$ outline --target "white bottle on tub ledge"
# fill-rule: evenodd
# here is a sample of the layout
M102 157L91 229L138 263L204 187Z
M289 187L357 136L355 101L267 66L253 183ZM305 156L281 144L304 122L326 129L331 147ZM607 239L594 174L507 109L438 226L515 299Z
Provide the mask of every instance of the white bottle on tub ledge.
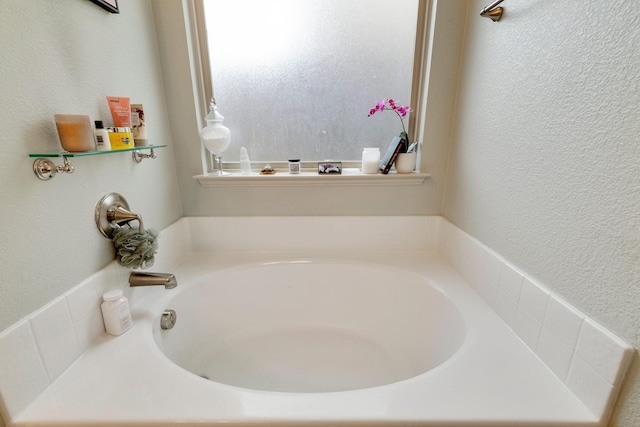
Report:
M106 332L111 335L118 336L129 330L132 326L132 322L128 300L124 297L121 289L104 292L101 308Z

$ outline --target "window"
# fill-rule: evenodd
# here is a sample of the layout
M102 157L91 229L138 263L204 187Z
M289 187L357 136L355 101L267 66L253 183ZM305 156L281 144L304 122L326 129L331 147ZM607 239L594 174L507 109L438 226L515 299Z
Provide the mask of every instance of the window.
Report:
M363 147L379 147L383 153L391 139L402 130L399 118L390 112L367 118L368 110L380 99L391 96L404 105L418 100L411 100L419 0L203 0L208 52L200 54L208 56L211 82L219 110L225 117L225 124L232 132L231 146L224 155L225 162L238 162L240 147L246 146L252 161L285 161L290 158L300 158L305 162L325 159L344 160L360 160ZM405 119L405 124L412 136L409 120Z

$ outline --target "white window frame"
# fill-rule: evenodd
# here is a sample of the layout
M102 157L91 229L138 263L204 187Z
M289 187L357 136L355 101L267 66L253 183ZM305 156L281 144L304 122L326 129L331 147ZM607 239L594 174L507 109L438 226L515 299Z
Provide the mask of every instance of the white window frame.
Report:
M241 175L239 162L223 162L223 170L233 173L231 176L219 177L210 175L214 168L213 157L201 142L202 174L194 176L202 186L257 186L261 185L282 186L362 185L421 185L430 175L421 170L422 139L424 135L424 128L426 105L426 92L429 63L429 44L432 6L430 0L419 0L411 95L409 103L413 108L409 118L407 130L410 139L419 141L416 171L410 174L361 174L359 161L343 161L343 171L341 175L322 176L317 174L317 161L302 162L302 174L288 174L288 162L269 162L276 171L275 175ZM213 94L203 0L187 0L191 33L191 44L195 78L196 82L195 95L199 111L205 113L197 119L200 126L204 126L204 116L208 110L209 102ZM252 161L252 171L259 170L263 162Z

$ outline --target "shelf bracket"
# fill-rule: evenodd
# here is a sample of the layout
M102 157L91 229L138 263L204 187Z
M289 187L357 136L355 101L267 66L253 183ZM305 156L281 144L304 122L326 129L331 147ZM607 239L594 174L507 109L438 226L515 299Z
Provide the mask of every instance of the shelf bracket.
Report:
M145 159L149 158L154 159L157 157L155 153L153 148L151 148L149 154L143 154L138 151L133 151L132 154L132 158L135 163L141 163L143 159Z
M55 165L51 160L44 158L39 158L34 161L33 166L33 170L36 176L40 179L45 181L49 180L54 177L55 173L74 173L74 167L70 163L67 157L63 157L63 165Z

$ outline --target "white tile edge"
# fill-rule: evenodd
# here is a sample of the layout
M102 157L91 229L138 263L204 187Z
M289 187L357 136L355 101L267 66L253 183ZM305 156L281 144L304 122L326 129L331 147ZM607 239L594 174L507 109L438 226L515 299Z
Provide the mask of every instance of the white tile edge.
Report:
M522 273L525 280L536 286L544 293L548 294L543 322L549 303L552 299L563 306L568 310L577 314L582 318L582 324L588 322L596 327L611 344L619 347L623 354L613 383L605 379L603 375L576 354L577 341L571 350L572 358L565 377L558 376L541 355L539 345L539 335L535 345L531 347L530 337L521 337L515 327L515 323L504 321L514 333L519 336L549 368L585 405L605 426L610 417L625 376L631 364L635 352L635 348L618 336L567 302L548 288L525 273ZM479 248L485 252L485 256L492 255L509 267L519 272L522 270L491 249L441 216L438 221L436 245L438 251L470 285L501 318L495 299L487 298L487 294L478 291L487 279L476 268L474 264L475 260L473 252ZM590 397L586 402L580 394L580 390L574 390L575 386L570 375L575 363L587 364L608 388L602 391L599 399L593 399L593 393L589 393ZM520 310L522 301L519 300L517 309Z
M73 294L84 288L94 286L102 275L118 277L118 266L115 259L100 270L93 273L71 288L0 332L0 337L10 334L22 325L27 324L32 338L38 350L37 359L40 367L33 367L33 371L42 368L47 378L47 384L51 384L60 375L74 363L77 359L104 330L94 324L88 329L85 322L93 320L97 315L101 319L99 311L100 291L96 295L95 308L89 309L80 316L74 316L70 313L73 330L79 346L75 351L76 357L65 364L64 368L51 377L45 366L44 356L41 352L40 346L31 328L30 321L58 304L64 304L69 311L69 300L73 298ZM156 261L161 268L174 264L191 248L191 240L188 231L188 219L180 218L160 232L159 254L163 247L170 248L157 257ZM3 416L15 415L32 402L20 402L14 405L9 404L0 395L0 410ZM120 279L108 285L112 288L123 286ZM91 334L85 339L79 339L80 334ZM39 390L32 400L43 390ZM0 360L4 359L0 353Z

